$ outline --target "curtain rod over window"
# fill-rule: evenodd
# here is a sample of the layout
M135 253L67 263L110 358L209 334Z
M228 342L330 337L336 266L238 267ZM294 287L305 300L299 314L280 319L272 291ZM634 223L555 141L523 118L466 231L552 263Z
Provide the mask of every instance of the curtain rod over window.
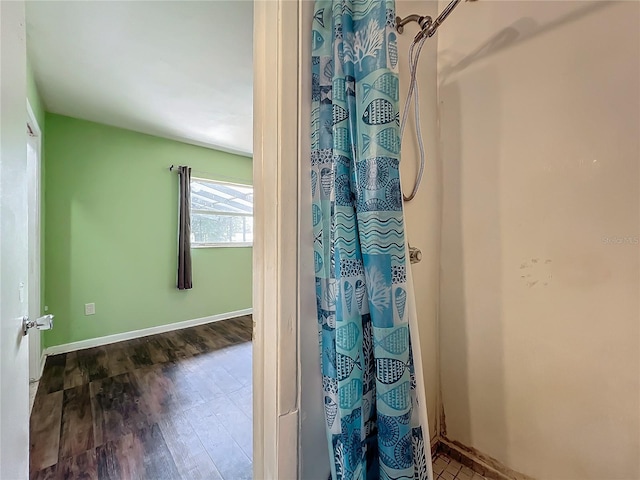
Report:
M216 173L196 170L192 169L192 173L196 176L198 176L198 174L207 176L211 180L218 180L227 181L231 183L237 183L243 185L252 185L252 180L248 180L245 178L233 177L222 175ZM183 165L172 165L167 169L171 172L176 171Z

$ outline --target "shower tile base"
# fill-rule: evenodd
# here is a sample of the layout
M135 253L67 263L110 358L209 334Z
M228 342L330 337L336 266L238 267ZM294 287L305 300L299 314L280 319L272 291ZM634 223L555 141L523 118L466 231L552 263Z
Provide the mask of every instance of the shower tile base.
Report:
M470 468L460 463L442 452L436 455L433 464L433 472L434 480L488 480L484 476L479 473L475 472Z
M452 442L445 437L438 437L432 444L432 457L434 473L434 480L534 480L533 478L508 468L495 459L483 454L463 445Z

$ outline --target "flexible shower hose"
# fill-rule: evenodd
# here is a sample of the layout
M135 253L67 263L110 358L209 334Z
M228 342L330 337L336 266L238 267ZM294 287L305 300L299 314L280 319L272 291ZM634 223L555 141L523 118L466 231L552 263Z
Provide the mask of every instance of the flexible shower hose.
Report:
M414 113L416 133L419 149L420 161L415 183L412 191L410 195L403 195L405 201L409 203L415 196L421 183L425 167L425 153L421 130L419 99L419 90L417 82L417 70L420 54L423 46L428 37L425 35L418 34L414 39L409 49L409 66L411 78L406 102L404 106L400 129L400 137L402 141L404 131L410 108L411 102L413 99L414 107Z

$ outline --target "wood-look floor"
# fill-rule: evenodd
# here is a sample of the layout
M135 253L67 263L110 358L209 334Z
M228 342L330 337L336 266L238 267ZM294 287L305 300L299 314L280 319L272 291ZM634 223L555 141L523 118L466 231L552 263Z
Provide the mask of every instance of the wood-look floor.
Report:
M238 480L252 478L252 429L251 316L246 316L191 328L95 348L48 357L32 410L30 425L30 470L32 479L109 479L114 480L145 479L215 479Z

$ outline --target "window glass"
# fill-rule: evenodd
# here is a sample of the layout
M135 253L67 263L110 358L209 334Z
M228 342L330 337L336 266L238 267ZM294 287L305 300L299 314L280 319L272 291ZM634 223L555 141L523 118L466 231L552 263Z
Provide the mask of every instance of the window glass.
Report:
M235 184L192 178L191 185L191 240L192 246L242 246L251 245L253 241L253 190L251 186Z

